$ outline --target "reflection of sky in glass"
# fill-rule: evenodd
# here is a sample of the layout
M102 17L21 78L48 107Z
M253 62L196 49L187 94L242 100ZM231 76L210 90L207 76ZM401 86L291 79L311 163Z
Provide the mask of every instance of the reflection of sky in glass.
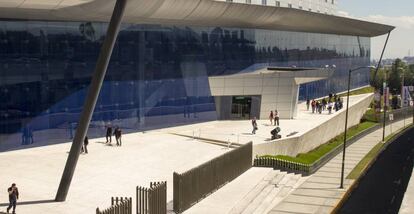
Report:
M370 50L370 39L345 36L247 29L145 25L137 25L125 24L122 28L114 48L108 70L92 121L109 121L116 120L123 126L134 130L172 123L189 123L216 119L214 100L210 93L207 77L242 72L249 72L262 67L271 66L323 67L327 65L337 65L336 73L330 80L307 84L300 87L300 98L322 96L345 89L344 81L347 69L352 66L369 64ZM22 22L0 21L0 102L0 133L8 133L19 132L23 124L32 124L33 129L48 129L62 127L67 123L77 121L83 104L88 84L96 62L107 25L103 23L37 22ZM353 88L368 84L368 71L360 71L360 75L354 75ZM168 121L157 119L165 116L169 117Z

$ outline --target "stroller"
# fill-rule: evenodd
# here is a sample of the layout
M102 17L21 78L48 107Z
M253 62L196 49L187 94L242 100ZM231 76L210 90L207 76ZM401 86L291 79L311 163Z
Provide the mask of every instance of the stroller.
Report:
M271 137L272 140L279 139L281 138L281 135L277 134L281 131L280 127L277 127L270 132L272 136Z

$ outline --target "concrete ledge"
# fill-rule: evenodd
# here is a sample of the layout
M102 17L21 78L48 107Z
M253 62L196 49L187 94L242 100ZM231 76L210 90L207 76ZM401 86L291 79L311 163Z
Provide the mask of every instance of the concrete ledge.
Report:
M273 155L282 155L295 156L300 153L306 153L327 142L340 134L344 131L344 124L346 112L345 110L340 110L336 115L325 122L301 135L296 137L287 138L270 142L269 143L255 144L253 148L253 152L254 156ZM370 94L357 103L353 104L349 107L348 123L348 127L354 126L360 123L360 120L373 99L373 94Z

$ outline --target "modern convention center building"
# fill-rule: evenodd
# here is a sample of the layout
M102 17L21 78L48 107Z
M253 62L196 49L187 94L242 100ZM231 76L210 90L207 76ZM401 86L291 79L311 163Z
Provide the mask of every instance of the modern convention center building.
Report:
M205 0L127 0L115 46L101 49L116 0L0 0L0 151L32 143L21 139L28 136L44 141L57 142L61 139L69 140L74 135L100 52L112 52L90 125L88 136L103 136L105 125L119 126L128 132L213 120L246 119L253 117L266 118L271 110L278 109L281 118L295 118L297 100L311 99L346 90L349 68L370 65L370 38L385 34L393 30L392 26L335 16L335 0L260 1L256 0L221 1ZM369 85L369 69L363 69L352 74L351 88Z

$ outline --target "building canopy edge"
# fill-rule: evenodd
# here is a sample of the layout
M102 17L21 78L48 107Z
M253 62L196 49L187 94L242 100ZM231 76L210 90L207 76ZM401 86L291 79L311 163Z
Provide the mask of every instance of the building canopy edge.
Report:
M192 1L184 0L129 0L125 15L124 22L128 23L147 24L164 24L181 25L248 28L304 32L372 37L383 35L393 30L394 26L387 25L360 20L312 12L298 9L227 2L223 2L208 0L196 0ZM104 1L94 0L83 4L78 5L54 7L53 9L46 5L44 7L38 6L36 8L26 7L5 7L0 3L0 18L7 19L41 20L54 21L108 21L110 17L113 6L116 0L108 0Z

